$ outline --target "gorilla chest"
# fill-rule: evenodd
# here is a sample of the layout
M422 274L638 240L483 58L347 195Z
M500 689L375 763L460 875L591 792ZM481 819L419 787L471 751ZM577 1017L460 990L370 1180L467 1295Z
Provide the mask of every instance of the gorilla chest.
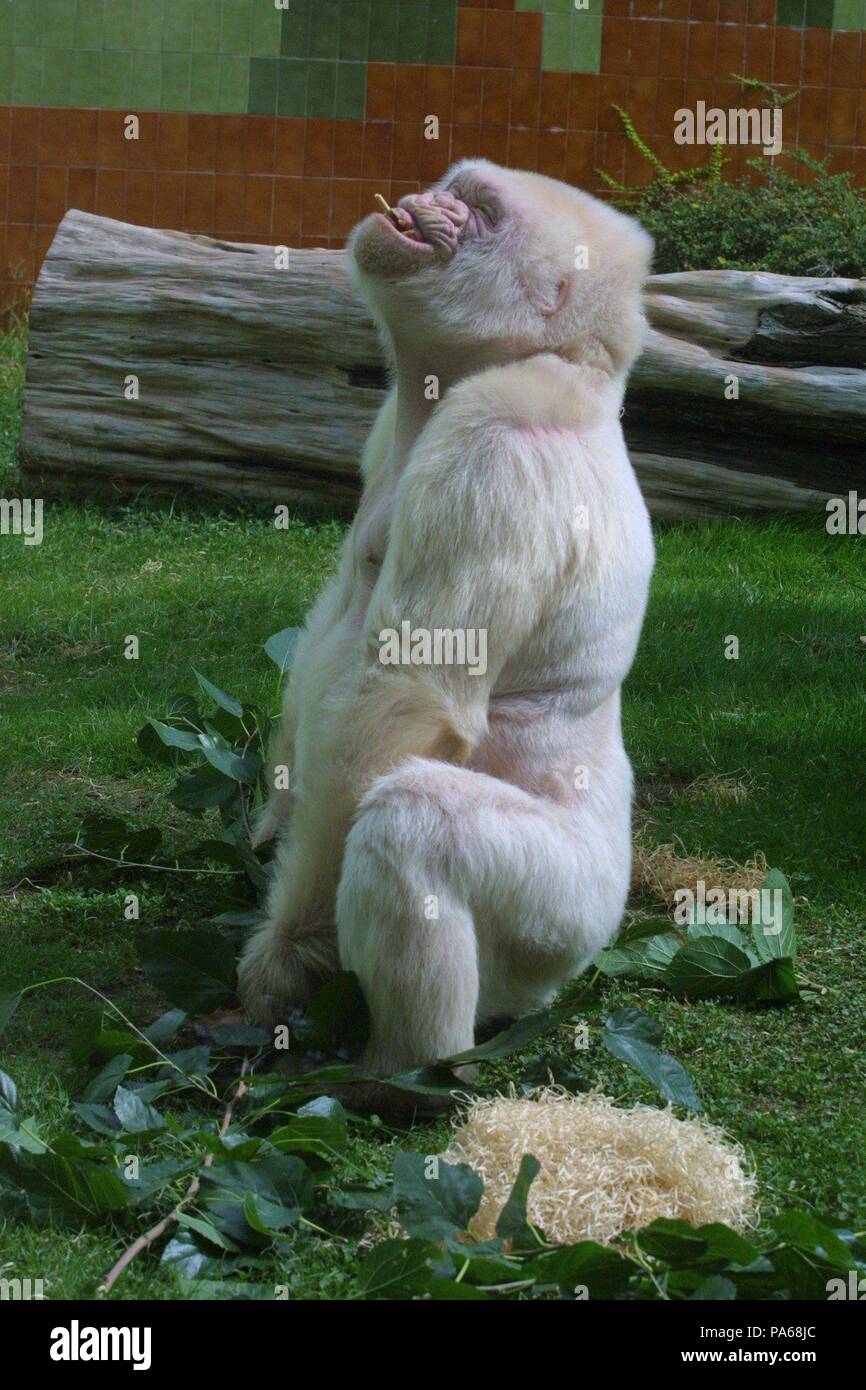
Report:
M396 488L391 479L378 479L364 491L356 518L353 547L356 573L362 583L375 584L387 548L392 526Z

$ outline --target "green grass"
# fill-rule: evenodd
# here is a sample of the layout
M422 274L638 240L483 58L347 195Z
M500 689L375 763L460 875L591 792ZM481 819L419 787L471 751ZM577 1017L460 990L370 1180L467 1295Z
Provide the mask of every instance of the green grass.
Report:
M684 1002L619 982L604 986L610 1008L634 1002L665 1023L665 1046L690 1068L708 1116L744 1142L757 1164L766 1216L791 1202L866 1226L866 1153L862 1144L863 1052L866 1012L864 955L865 649L863 541L828 536L819 512L799 520L668 528L660 532L652 603L624 703L627 738L655 841L678 840L685 851L744 860L760 849L787 874L797 898L802 974L827 990L815 1002L782 1009ZM171 506L145 499L126 506L47 500L42 546L0 536L0 729L0 927L4 975L18 984L61 974L77 974L105 992L141 1024L152 1021L162 1006L136 967L120 888L94 890L68 877L45 889L22 880L21 865L52 853L86 812L120 813L139 826L163 818L178 842L190 841L199 829L163 799L171 776L143 762L134 734L175 690L190 686L192 664L226 687L277 708L274 668L260 649L268 634L300 620L334 561L342 532L338 524L296 525L277 533L267 504L240 507L178 498ZM1 1040L0 1060L44 1134L59 1128L84 1079L67 1055L68 1038L89 1005L81 991L60 986L28 998ZM128 1239L109 1227L82 1233L31 1228L0 1209L0 1275L45 1279L50 1297L89 1297ZM297 1234L291 1258L255 1274L264 1282L290 1283L292 1297L348 1298L357 1261L359 1221L331 1216L332 1236ZM393 1144L436 1153L448 1129L445 1121L398 1136L382 1128L358 1127L344 1161L346 1177L363 1180L388 1172ZM209 916L208 881L169 880L140 887L144 926L196 926ZM0 348L0 496L21 495L14 467L21 343L7 337ZM625 1100L656 1100L647 1085L603 1052L595 1032L586 1064L600 1083ZM116 1288L119 1297L176 1297L174 1280L151 1255L138 1260ZM686 786L707 774L737 775L748 791L743 801L684 795ZM566 1034L538 1045L539 1055L567 1054L572 1043ZM140 660L124 659L124 637L140 637ZM498 1068L503 1082L523 1069L526 1056ZM728 634L739 637L739 661L723 657Z

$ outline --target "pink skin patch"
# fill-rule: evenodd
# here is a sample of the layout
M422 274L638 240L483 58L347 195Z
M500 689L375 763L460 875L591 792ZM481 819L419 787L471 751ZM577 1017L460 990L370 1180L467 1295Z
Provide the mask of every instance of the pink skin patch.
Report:
M446 190L406 195L393 210L396 223L382 213L381 219L400 238L413 244L424 254L434 253L441 259L450 259L455 253L461 240L468 236L486 236L492 232L491 220L482 207L476 207Z

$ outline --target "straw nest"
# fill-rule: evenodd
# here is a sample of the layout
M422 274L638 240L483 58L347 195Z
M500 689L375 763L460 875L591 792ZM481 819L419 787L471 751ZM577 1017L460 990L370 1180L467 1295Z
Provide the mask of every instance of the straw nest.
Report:
M638 1104L630 1108L617 1108L612 1099L596 1091L576 1096L552 1086L518 1098L514 1095L476 1101L456 1122L451 1145L442 1158L451 1163L468 1163L482 1176L485 1186L483 1202L470 1227L479 1240L494 1237L496 1220L508 1196L524 1153L532 1153L542 1166L529 1191L528 1218L556 1245L593 1240L609 1246L626 1231L636 1230L661 1217L682 1219L696 1226L720 1221L741 1232L756 1222L756 1181L743 1149L721 1131L700 1119L679 1120L672 1112Z

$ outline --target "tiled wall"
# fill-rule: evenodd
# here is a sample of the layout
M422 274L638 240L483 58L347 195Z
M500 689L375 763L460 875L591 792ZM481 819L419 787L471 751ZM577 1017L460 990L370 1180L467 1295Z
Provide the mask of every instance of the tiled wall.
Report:
M675 168L704 159L707 149L674 143L674 112L683 105L755 106L734 75L747 74L801 94L784 109L784 142L801 144L866 183L866 0L354 0L0 0L0 294L5 305L27 291L66 208L77 207L130 221L251 240L338 247L378 190L393 200L440 175L457 157L478 154L599 189L598 167L627 182L643 182L648 172L624 138L612 104L622 104L666 163ZM123 119L132 112L140 116L140 139L126 140ZM755 150L731 150L730 175L738 172ZM439 118L438 140L425 138L424 117Z

